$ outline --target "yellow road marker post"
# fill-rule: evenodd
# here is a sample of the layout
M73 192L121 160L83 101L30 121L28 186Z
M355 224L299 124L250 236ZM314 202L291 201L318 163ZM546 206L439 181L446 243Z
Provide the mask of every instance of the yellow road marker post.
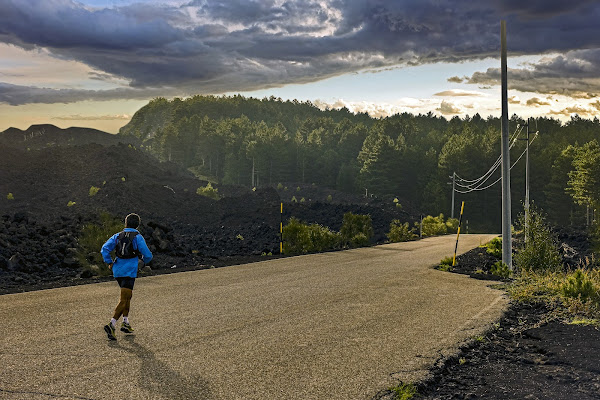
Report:
M283 240L283 228L282 223L283 207L283 203L280 203L280 254L283 254L283 244L282 246Z

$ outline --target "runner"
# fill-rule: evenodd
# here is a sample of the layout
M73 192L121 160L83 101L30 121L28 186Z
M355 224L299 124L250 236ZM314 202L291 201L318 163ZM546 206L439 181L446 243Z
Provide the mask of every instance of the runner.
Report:
M108 324L103 327L109 340L116 340L115 332L118 319L123 315L123 321L121 325L121 331L128 333L133 333L133 329L130 324L128 318L133 289L138 269L138 259L141 255L144 263L150 262L153 257L143 237L137 230L140 224L140 219L139 215L132 213L125 218L125 229L121 232L115 234L102 246L101 253L105 262L107 263L120 287L120 301L115 309L113 317ZM116 256L115 260L112 259L110 253L115 250Z

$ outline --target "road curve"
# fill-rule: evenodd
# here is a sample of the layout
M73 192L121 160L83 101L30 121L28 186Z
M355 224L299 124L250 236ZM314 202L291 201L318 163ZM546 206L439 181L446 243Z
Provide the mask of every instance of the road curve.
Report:
M421 378L440 354L448 355L456 350L457 344L481 332L500 316L507 303L504 293L487 287L489 283L435 270L430 267L453 252L455 238L450 235L412 242L274 260L224 268L142 278L137 280L132 301L131 322L137 334L128 337L118 331L118 342L108 342L102 329L117 302L118 286L112 282L0 296L0 319L4 327L0 344L0 398L15 399L322 399L369 399L379 391L397 383ZM459 250L460 254L491 239L495 235L462 235Z

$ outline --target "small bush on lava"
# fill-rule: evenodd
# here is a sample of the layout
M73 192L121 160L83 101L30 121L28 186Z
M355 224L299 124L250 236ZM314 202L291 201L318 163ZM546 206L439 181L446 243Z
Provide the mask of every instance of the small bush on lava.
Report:
M599 292L598 288L587 271L582 269L578 269L566 277L566 281L561 286L562 295L568 298L579 298L582 302L593 301L598 302Z
M396 395L396 400L408 400L413 399L416 394L417 396L417 390L414 385L410 384L401 383L401 384L395 387L390 388L390 391Z
M353 241L358 242L354 238L359 234L363 234L369 243L374 234L372 223L371 215L360 215L349 212L343 215L343 223L340 232L343 241L347 244L353 245Z
M196 192L199 196L200 195L216 200L220 199L217 188L213 188L210 182L204 187L199 187Z
M369 246L370 242L369 238L363 233L362 232L357 234L350 239L350 244L352 248L364 247Z
M560 270L562 266L562 261L558 246L557 240L555 235L546 223L541 213L532 206L529 212L529 222L525 233L527 238L525 245L520 248L514 258L517 266L522 270L526 269L531 270L542 271L546 270L555 271ZM519 225L523 227L525 220L522 215L519 220Z
M91 186L89 190L89 196L92 197L96 195L100 189L99 187Z
M459 220L455 218L448 218L448 219L446 222L447 233L457 233L459 225Z
M319 252L332 249L339 247L340 239L340 235L336 232L332 231L328 228L317 224L305 224L295 218L291 218L286 226L283 226L284 254L304 254L314 252Z
M495 275L505 279L510 277L512 273L508 266L506 264L501 261L498 261L492 265L490 269L490 274Z
M422 220L422 230L423 236L428 236L443 235L447 233L447 226L444 221L444 217L442 213L438 217L434 217L429 215Z
M12 192L10 193L8 193L7 197L6 195L7 199L8 200L14 200L14 196Z
M453 266L452 266L454 259L451 255L442 259L437 269L441 271L447 272L451 272L453 270Z
M487 252L497 258L501 258L502 256L502 239L500 238L494 238L486 245L487 249Z
M400 220L394 219L390 224L390 232L386 234L390 242L403 242L413 240L418 236L413 232L413 230L409 228L409 223L407 222L403 224Z

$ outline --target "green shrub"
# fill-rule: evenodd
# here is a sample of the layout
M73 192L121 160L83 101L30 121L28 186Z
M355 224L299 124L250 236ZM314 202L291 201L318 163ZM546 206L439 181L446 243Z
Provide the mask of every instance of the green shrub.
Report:
M291 202L296 203L298 202L295 196L293 196L292 195Z
M443 235L447 233L447 226L444 221L444 217L442 213L437 217L430 216L430 215L422 219L422 230L423 236L428 236Z
M99 217L99 223L89 223L83 226L78 238L77 257L80 263L85 269L92 270L93 266L99 266L99 272L94 274L98 274L104 276L108 276L110 272L103 260L100 251L103 244L114 234L123 229L123 221L106 212L102 212Z
M300 200L300 203L304 203L306 201L304 197L303 196Z
M487 249L487 252L497 258L501 258L502 256L502 239L500 238L494 238L486 245Z
M343 241L348 244L352 244L352 240L361 232L369 241L373 236L372 220L370 215L360 215L349 212L344 214L342 226L340 232Z
M599 294L598 289L586 271L582 269L578 269L568 276L566 280L561 286L561 292L564 297L579 298L584 302L591 300L598 301Z
M496 261L498 262L494 263L490 269L490 273L505 279L510 277L511 276L511 272L509 268L506 264L501 261Z
M6 196L7 198L7 200L14 200L14 196L12 192L11 192Z
M196 192L199 196L200 195L216 200L220 200L220 197L218 193L218 189L212 187L211 183L209 181L205 187L199 187Z
M557 239L545 222L542 214L531 206L530 211L529 223L527 229L527 242L518 251L514 258L517 266L522 270L559 270L562 266L561 256L558 249ZM519 225L524 227L524 215L519 218Z
M444 258L440 261L438 268L438 269L445 272L451 272L453 268L452 263L453 265L454 258L453 256L449 256Z
M438 270L445 272L451 272L453 269L452 265L450 265L442 264L438 266Z
M300 192L301 188L298 186L296 189L297 192Z
M284 253L289 254L303 254L311 252L318 252L333 249L339 247L340 239L339 234L330 230L329 228L316 224L307 225L295 218L291 218L286 226L283 227Z
M452 266L454 258L453 256L449 256L444 258L440 261L440 265L447 265Z
M350 239L350 246L354 248L370 246L370 241L365 234L361 232L357 234Z
M402 209L402 205L399 203L397 203L396 206L396 208L401 209Z
M278 183L277 188L277 190L281 190L283 189L283 185L280 183Z
M244 238L241 234L237 234L236 237L236 239L241 240L242 240L243 242Z
M403 383L395 387L389 388L395 395L397 400L408 400L413 399L416 394L417 396L417 390L415 386L411 384L405 384Z
M123 176L121 179L122 182L125 182L126 180L125 176L124 178Z
M100 189L99 187L91 186L89 190L89 196L92 197L96 195Z
M329 194L326 199L327 202L330 203L332 202L332 196L333 195Z
M75 205L77 203L73 201L69 201L67 204L67 207L71 207Z
M459 220L455 218L448 218L447 222L446 220L446 224L447 232L450 233L457 233L458 231L459 224Z
M407 241L412 240L418 236L414 234L412 229L409 228L409 223L407 222L403 224L398 219L394 219L390 224L390 232L386 234L390 242L403 242Z

